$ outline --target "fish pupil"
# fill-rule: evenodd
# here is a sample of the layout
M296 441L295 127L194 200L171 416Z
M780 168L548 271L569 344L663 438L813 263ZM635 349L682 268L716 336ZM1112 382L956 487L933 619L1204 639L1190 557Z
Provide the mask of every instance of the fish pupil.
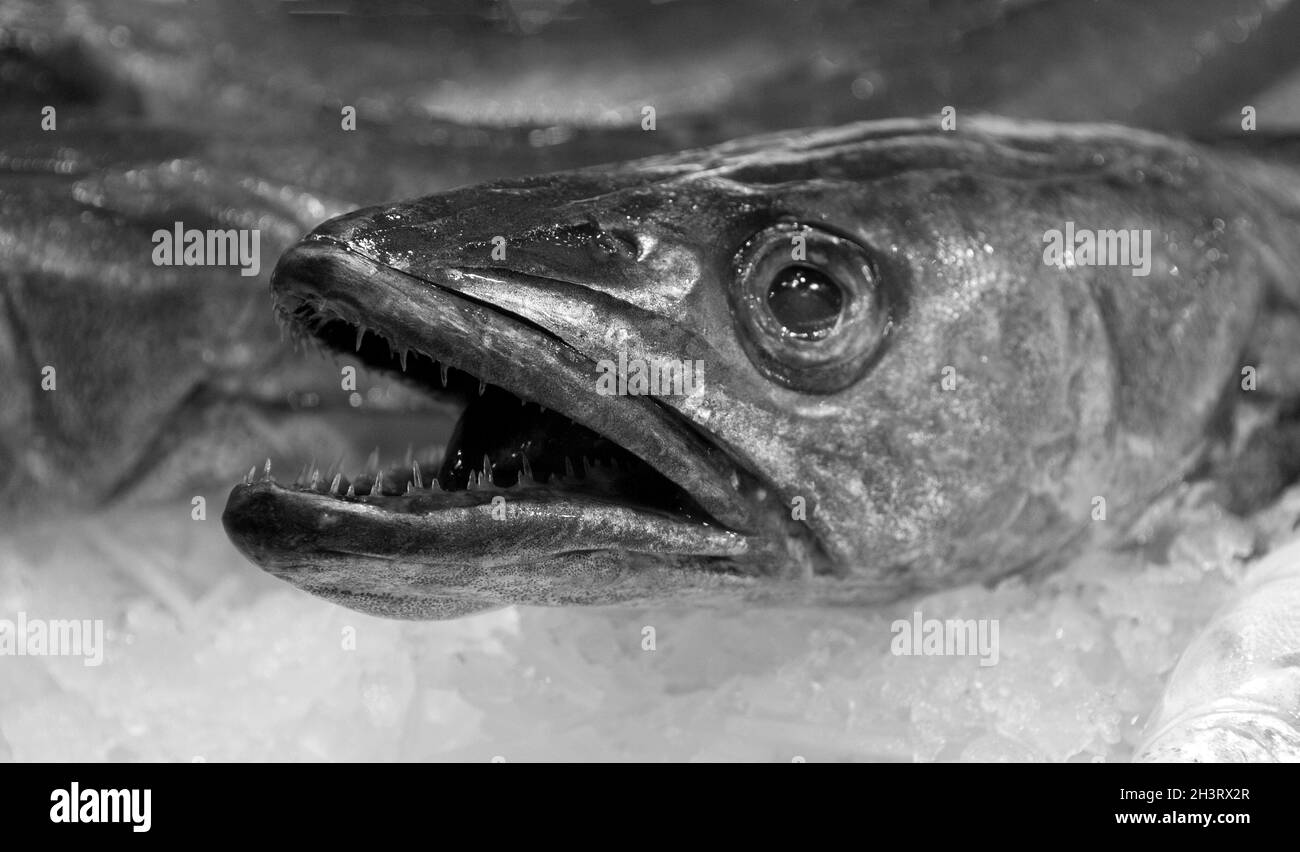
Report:
M788 335L806 339L814 339L823 336L836 324L843 306L843 295L840 287L818 270L803 266L789 266L777 273L768 287L767 300L769 309Z

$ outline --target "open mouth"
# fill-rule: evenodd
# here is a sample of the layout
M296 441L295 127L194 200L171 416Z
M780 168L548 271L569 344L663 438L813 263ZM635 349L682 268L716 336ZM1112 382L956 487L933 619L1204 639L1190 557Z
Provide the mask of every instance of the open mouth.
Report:
M668 406L649 396L605 396L598 393L595 363L537 324L457 292L457 284L473 276L537 287L542 282L509 271L441 269L417 277L376 262L326 235L307 239L282 258L273 278L277 312L290 331L338 353L353 354L372 370L396 374L431 394L464 407L440 457L418 455L381 466L374 457L360 471L304 469L290 486L254 471L233 491L223 519L232 541L267 570L297 569L330 557L396 559L427 565L495 565L549 560L569 554L607 550L647 554L654 558L697 557L723 565L752 546L745 532L764 497L764 488Z
M661 511L704 524L715 523L688 493L625 448L540 402L532 402L417 350L395 350L395 343L380 333L319 311L323 308L300 304L289 321L312 331L312 337L334 351L347 352L351 342L358 358L373 369L396 373L436 395L459 403L462 411L441 457L409 458L382 471L374 458L354 478L339 472L302 471L294 487L355 499L371 497L408 497L423 492L450 494L546 485L553 491L602 498L650 511ZM422 504L426 509L435 503L427 498Z

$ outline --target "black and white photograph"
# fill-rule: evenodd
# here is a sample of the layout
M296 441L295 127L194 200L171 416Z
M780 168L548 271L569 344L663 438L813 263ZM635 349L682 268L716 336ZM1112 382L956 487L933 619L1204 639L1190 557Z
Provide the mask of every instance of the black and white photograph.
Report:
M1281 0L2 0L0 37L0 761L17 765L517 763L1271 763L1300 761L1300 6ZM1250 823L1251 800L1227 790L1108 789L1097 822L1149 821ZM38 793L47 823L119 821L148 832L148 798L109 799L83 781Z

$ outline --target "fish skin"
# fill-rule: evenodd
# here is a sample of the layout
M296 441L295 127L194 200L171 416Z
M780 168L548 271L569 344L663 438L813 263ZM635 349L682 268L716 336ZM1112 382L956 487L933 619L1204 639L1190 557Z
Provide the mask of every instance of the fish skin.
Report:
M1212 619L1182 655L1147 726L1145 739L1133 757L1138 762L1300 762L1300 617L1300 539L1292 539L1252 567L1239 596Z
M624 327L629 357L704 360L709 378L702 396L657 398L776 496L728 524L748 538L750 555L784 555L784 572L738 555L727 569L744 580L723 590L724 597L858 603L1004 575L1044 560L1090 532L1104 537L1122 530L1153 497L1184 479L1214 441L1267 301L1300 304L1290 272L1300 261L1294 237L1300 185L1291 169L1119 126L1016 122L987 117L965 120L959 132L941 132L931 120L902 120L770 135L632 163L470 188L353 213L320 226L282 260L272 284L283 309L297 256L326 254L343 262L311 273L327 277L348 263L402 272L442 298L451 293L521 318L589 362L612 356L607 329ZM842 391L810 394L775 384L748 356L727 290L736 251L758 230L788 220L823 226L868 248L890 293L893 328L867 369ZM1140 279L1122 267L1049 268L1042 261L1044 233L1071 221L1091 228L1151 228L1151 275ZM528 566L497 564L483 603L564 603L530 585ZM716 597L718 582L698 565L644 590L646 599ZM332 597L349 606L349 582L374 593L373 563L331 564ZM385 600L365 602L368 610L420 618L396 585ZM807 500L807 521L791 525L788 508L796 496ZM444 591L463 602L484 588L460 588L454 576ZM505 235L507 260L491 259L492 237ZM247 518L236 543L257 539L255 519ZM1106 498L1108 523L1091 519L1097 496ZM956 368L956 390L940 389L943 368ZM592 252L612 240L636 247L629 252ZM262 540L255 561L265 564L276 543ZM582 591L582 602L602 602L600 588ZM637 453L634 434L610 435ZM606 603L630 594L609 584ZM351 305L368 322L366 305Z

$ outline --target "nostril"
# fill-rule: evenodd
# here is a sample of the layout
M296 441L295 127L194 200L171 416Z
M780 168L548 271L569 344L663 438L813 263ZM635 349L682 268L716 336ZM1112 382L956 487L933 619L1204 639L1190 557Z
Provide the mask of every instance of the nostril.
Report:
M634 260L639 260L643 253L641 242L634 233L620 228L616 228L605 231L609 235L621 245L621 249L624 254Z
M616 238L610 233L605 231L601 231L593 237L592 244L599 252L609 256L616 256L623 253L624 248Z
M625 231L600 229L590 236L589 243L593 252L598 258L603 259L625 258L631 260L636 260L640 254L636 241Z
M587 247L593 258L600 262L618 258L637 260L640 254L639 244L634 235L621 228L603 228L593 216L586 221L569 227L568 232L582 241Z

